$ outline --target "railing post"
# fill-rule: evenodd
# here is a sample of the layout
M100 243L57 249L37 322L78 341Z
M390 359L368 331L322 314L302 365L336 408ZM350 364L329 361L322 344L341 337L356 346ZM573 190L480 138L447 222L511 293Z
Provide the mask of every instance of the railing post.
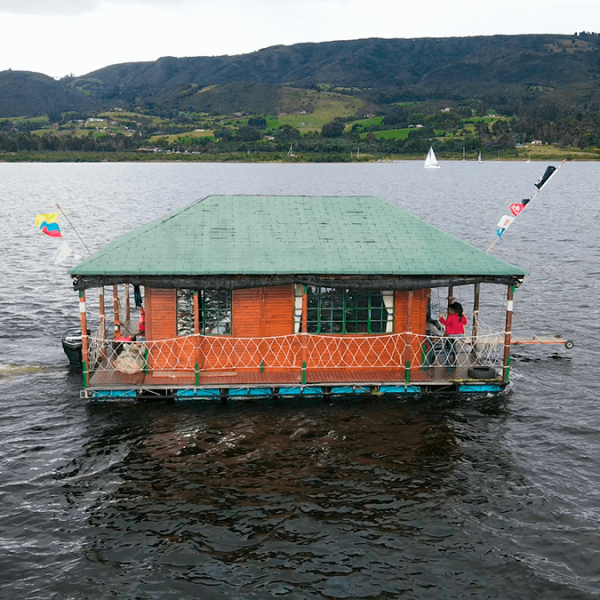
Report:
M89 361L89 350L87 330L86 304L85 299L85 290L79 290L79 301L80 318L82 338L82 363L83 385L84 389L88 387L89 381L89 373L88 369Z
M503 357L503 379L504 383L509 383L510 377L510 356L511 336L513 309L513 299L515 287L510 283L507 287L506 320L505 327L504 352Z
M125 295L125 320L128 322L131 318L130 296L130 292L129 283L125 283L124 285Z
M476 357L478 354L478 347L477 349L479 330L479 320L480 298L480 283L476 283L474 286L474 293L473 314L472 337L472 349Z
M308 340L307 325L307 311L308 307L307 286L304 286L302 300L302 310L301 333L300 332L301 340L301 350L302 372L302 385L306 385L306 371L307 367L306 363L307 355L307 344Z
M121 332L121 323L119 311L118 286L113 284L113 298L114 320L114 332L113 337L119 337Z
M100 350L100 354L102 361L106 360L108 355L106 349L107 340L106 339L106 311L105 307L104 286L101 286L98 291L99 297L99 309L100 323L99 327L101 342L102 346Z
M472 333L474 338L477 338L478 334L479 326L479 321L480 299L480 283L476 283L474 286L474 295L473 316L473 320Z
M195 365L195 386L198 387L200 378L199 368L201 344L200 333L200 312L199 295L198 291L194 291L193 299L194 317L194 341L195 347L194 351Z
M412 345L413 341L412 336L413 299L414 295L413 290L409 290L407 304L407 321L406 344L405 346L407 355L406 357L405 364L406 374L405 379L407 386L410 382L410 377L411 361L413 352Z

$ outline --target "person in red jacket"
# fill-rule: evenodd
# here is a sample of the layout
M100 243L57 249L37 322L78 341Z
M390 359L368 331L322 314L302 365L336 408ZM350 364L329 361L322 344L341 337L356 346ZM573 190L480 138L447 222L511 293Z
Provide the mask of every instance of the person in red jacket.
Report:
M456 363L456 338L464 335L467 319L464 315L462 305L457 302L452 302L448 308L448 317L446 318L440 314L440 321L446 328L446 335L447 339L445 344L445 348L448 366L454 366Z

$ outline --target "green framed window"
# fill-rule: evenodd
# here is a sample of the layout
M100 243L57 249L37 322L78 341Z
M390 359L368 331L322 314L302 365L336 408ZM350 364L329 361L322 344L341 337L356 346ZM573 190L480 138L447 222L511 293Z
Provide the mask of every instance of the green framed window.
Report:
M200 327L200 333L204 335L231 335L232 295L231 290L202 290L197 292L199 296L199 303L200 313L199 317ZM184 289L177 289L177 336L194 335L194 290Z
M307 286L308 311L307 316L307 333L328 334L346 334L363 333L370 334L389 333L393 332L393 292L381 291L368 291L330 288Z

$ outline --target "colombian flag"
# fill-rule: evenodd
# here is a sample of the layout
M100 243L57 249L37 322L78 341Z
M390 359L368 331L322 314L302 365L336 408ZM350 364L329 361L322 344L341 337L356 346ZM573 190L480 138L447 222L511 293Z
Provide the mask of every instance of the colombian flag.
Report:
M54 213L46 214L38 214L35 219L36 225L42 232L51 237L57 238L62 237L62 233L61 233L57 222L59 214L58 211Z

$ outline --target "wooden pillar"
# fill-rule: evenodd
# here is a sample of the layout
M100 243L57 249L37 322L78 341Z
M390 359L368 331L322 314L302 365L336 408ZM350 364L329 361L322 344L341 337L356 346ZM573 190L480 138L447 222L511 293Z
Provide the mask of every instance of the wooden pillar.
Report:
M195 385L199 387L199 377L201 358L201 345L202 339L200 335L200 310L201 306L200 299L200 294L198 291L194 291L193 299L194 317L194 328L195 350Z
M100 330L102 339L105 339L106 335L106 316L105 305L104 290L103 286L99 288L99 306L100 326Z
M306 366L307 354L307 345L308 339L307 339L308 301L308 295L307 286L303 286L302 305L301 337L302 348L301 349L301 358L302 362L301 367L302 368L301 375L301 381L303 385L306 383L306 372L307 364Z
M131 317L130 306L130 292L129 283L125 283L124 288L125 288L126 308L125 315L125 319L127 322L130 321Z
M506 321L505 326L504 353L503 358L503 379L504 383L508 383L510 379L510 356L511 336L513 309L513 304L514 286L510 284L507 287Z
M118 286L119 285L113 285L113 299L114 321L114 337L120 337L121 333L121 324L119 312Z
M477 338L479 331L479 320L480 298L480 283L476 283L474 286L474 296L473 313L472 330L472 334L473 338Z
M308 317L307 313L308 307L307 286L303 286L302 305L302 310L301 333L307 333L307 317Z
M405 361L404 361L406 370L405 377L405 382L408 386L410 382L412 350L412 329L413 307L413 303L414 291L409 289L407 301L407 321L406 332L405 355Z
M80 318L82 338L82 363L83 383L83 387L87 389L89 382L88 380L89 376L89 347L87 331L87 318L86 314L85 291L80 289L79 295L80 303L79 301Z
M448 308L454 301L453 290L453 286L449 286L448 289L448 295L447 302Z
M100 343L103 345L100 351L103 360L106 360L107 356L106 349L106 312L105 307L104 286L100 286L98 294L99 294L99 309L100 325L99 329L100 333Z

